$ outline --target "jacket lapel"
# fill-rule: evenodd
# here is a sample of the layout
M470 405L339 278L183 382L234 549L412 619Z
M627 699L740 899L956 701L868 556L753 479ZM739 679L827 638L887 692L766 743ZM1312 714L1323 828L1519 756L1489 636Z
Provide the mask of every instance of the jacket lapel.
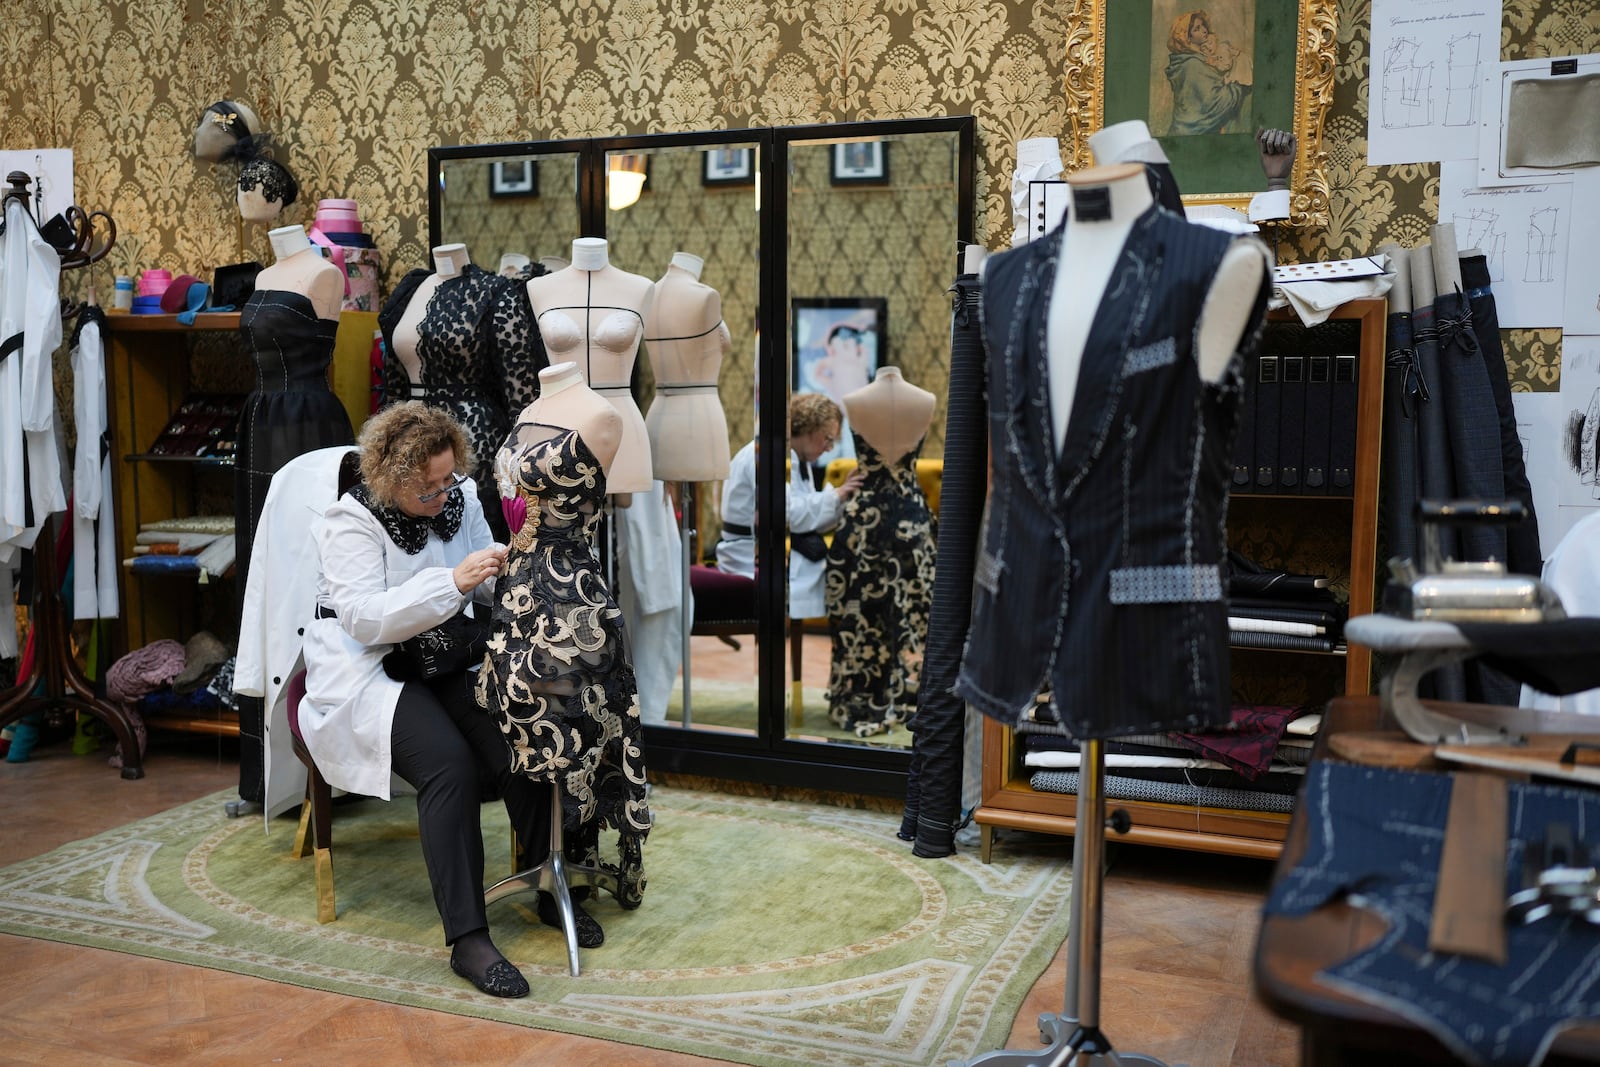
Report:
M1029 257L1015 303L1004 367L1007 383L1007 426L1020 474L1040 505L1048 510L1055 495L1055 474L1046 357L1049 309L1063 241L1064 225L1028 247Z

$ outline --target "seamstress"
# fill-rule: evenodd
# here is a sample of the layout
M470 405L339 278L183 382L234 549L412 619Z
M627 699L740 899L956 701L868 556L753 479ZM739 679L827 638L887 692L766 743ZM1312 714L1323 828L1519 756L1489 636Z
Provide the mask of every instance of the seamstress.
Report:
M825 552L815 550L813 559L800 549L797 535L810 534L820 543L820 534L836 526L843 502L856 492L865 476L857 467L840 486L816 488L811 467L838 439L842 418L840 408L828 397L815 393L795 393L790 400L788 410L789 481L786 493L786 521L791 540L789 563L789 617L803 619L823 616L826 611L824 600ZM752 440L733 457L721 499L722 535L716 550L718 570L754 579L756 570L754 524L756 501L756 443Z
M320 570L315 617L305 629L306 692L298 715L304 742L328 783L347 792L390 799L392 772L415 788L422 848L453 969L487 995L518 998L530 991L526 981L490 940L483 891L484 856L479 816L485 793L499 793L522 842L547 841L549 789L511 771L509 747L495 720L476 707L468 670L423 682L393 680L382 663L397 644L443 623L469 605L485 613L506 556L506 546L494 543L471 479L460 473L471 468L472 458L461 426L444 410L412 400L387 408L366 422L359 439L362 481L328 508L316 532ZM541 893L540 917L555 916L553 898Z

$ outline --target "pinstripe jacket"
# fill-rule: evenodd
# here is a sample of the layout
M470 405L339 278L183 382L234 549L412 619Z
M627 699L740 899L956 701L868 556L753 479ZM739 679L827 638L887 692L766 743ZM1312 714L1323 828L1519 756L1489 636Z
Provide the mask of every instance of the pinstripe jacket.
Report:
M1083 355L1062 453L1054 455L1046 347L1049 302L1067 227L988 262L981 309L988 367L988 414L993 471L986 523L975 569L974 610L956 691L985 713L1012 723L1047 689L1056 717L1073 736L1092 737L1199 727L1228 719L1229 667L1224 581L1226 490L1241 389L1242 351L1255 344L1267 292L1264 282L1244 343L1217 384L1200 379L1194 356L1196 325L1212 280L1233 238L1153 206L1135 222L1094 317Z

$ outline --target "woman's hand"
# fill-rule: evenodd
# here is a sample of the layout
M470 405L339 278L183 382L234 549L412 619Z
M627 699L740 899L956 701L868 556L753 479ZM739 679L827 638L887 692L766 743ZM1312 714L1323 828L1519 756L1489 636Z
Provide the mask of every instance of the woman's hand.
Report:
M865 471L859 466L851 471L840 486L835 490L841 500L846 500L858 490L864 481Z
M470 593L486 580L499 574L503 568L507 550L505 546L496 544L470 553L453 570L454 582L459 591L464 594Z

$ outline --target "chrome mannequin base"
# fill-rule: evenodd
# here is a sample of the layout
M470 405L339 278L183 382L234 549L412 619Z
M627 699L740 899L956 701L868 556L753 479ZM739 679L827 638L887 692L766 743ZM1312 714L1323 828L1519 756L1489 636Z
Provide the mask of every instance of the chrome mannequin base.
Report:
M580 975L575 914L570 889L577 887L597 887L617 896L618 888L616 877L598 868L569 862L565 856L561 800L558 783L551 782L554 793L550 821L550 848L546 859L538 865L505 878L485 890L485 905L520 894L541 891L551 894L557 904L568 949L569 969L572 978Z

